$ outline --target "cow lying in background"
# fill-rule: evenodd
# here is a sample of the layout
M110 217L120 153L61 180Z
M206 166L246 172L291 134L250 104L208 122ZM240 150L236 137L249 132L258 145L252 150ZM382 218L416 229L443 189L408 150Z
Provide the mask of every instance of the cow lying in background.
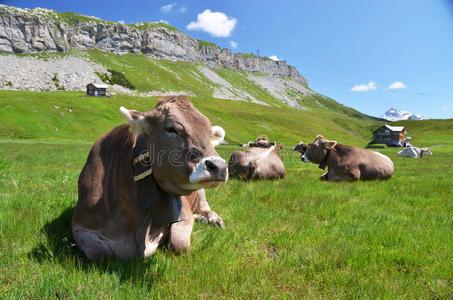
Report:
M231 178L237 178L242 180L271 179L283 178L286 173L283 163L279 154L278 150L284 147L281 145L277 146L273 145L266 148L256 147L251 148L244 151L236 151L232 154L228 164L229 173Z
M398 156L410 158L421 158L424 156L431 156L432 154L432 152L426 148L408 147L398 152Z
M272 146L276 146L276 142L269 142L269 139L265 136L259 136L255 142L250 141L246 144L241 144L238 146L245 147L252 147L267 148Z
M392 161L386 156L377 152L372 151L353 146L339 144L335 141L326 140L323 136L318 135L314 141L308 148L306 152L302 157L302 161L319 164L319 168L324 169L328 166L328 172L321 176L321 180L336 181L340 181L347 180L351 181L358 180L366 180L387 179L391 177L394 171L394 166Z
M204 188L216 187L226 182L228 175L227 164L216 152L213 146L216 135L208 119L197 110L189 100L181 96L165 98L159 101L154 109L146 113L120 108L129 124L118 127L102 136L93 146L79 178L79 196L72 219L72 233L79 249L91 260L115 256L121 259L136 257L144 258L152 255L160 244L167 241L172 249L178 254L189 250L194 217L193 213L197 212L211 223L223 225L222 219L211 210L206 199Z

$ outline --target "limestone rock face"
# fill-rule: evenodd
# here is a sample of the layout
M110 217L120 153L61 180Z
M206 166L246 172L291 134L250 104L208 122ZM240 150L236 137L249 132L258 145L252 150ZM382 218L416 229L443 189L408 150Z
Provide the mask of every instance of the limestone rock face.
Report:
M42 8L28 9L22 9L10 6L0 5L0 51L15 53L67 52L72 48L84 50L97 49L117 54L133 53L138 54L142 53L156 59L166 59L179 61L200 62L213 69L224 68L252 73L263 73L273 76L280 76L293 79L302 84L307 84L307 80L299 74L295 67L289 65L284 61L274 61L265 57L233 53L228 49L220 49L217 45L203 46L195 39L184 33L167 26L160 26L154 22L153 26L139 26L143 24L135 24L129 25L105 21L92 17L74 14L72 18L54 11Z
M78 91L82 91L86 89L86 85L90 83L102 83L95 72L103 73L108 71L102 66L81 58L67 56L63 58L51 58L47 60L39 59L35 57L20 57L12 55L0 55L0 89L30 90L37 91L52 91L57 90Z

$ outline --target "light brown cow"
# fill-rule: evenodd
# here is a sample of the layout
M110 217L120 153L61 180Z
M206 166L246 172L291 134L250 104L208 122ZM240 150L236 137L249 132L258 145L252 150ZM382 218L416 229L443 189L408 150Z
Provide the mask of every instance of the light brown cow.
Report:
M275 145L265 148L255 147L242 151L236 151L232 154L228 164L229 172L231 178L236 178L244 180L265 179L272 179L283 178L286 173L283 163L279 154L278 149L282 148L282 145L276 146Z
M159 245L166 241L176 253L187 252L190 246L190 238L196 211L210 222L223 226L223 220L211 210L205 196L204 188L217 186L226 182L228 175L227 164L216 152L212 144L216 144L209 120L196 109L184 96L161 99L154 109L146 113L120 108L130 125L120 126L105 134L94 144L79 178L79 197L72 219L72 233L79 249L91 260L114 256L124 260L133 257L145 258L153 254Z
M339 144L335 141L326 140L323 136L318 135L302 157L302 161L319 164L319 168L324 169L328 166L328 172L321 176L321 179L331 181L340 181L347 180L351 181L358 180L366 180L387 179L391 177L394 171L394 165L390 158L380 153L364 149L358 147Z

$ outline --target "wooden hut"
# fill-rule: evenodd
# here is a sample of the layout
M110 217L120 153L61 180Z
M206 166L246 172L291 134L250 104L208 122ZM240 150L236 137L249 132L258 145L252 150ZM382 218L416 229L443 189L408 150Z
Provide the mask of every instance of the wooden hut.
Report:
M403 141L405 138L405 134L407 134L407 132L404 126L395 126L385 125L374 131L373 135L374 139L374 143L379 144L385 144L389 146L402 146Z
M106 96L108 85L105 84L91 83L86 86L87 90L86 95L89 96Z

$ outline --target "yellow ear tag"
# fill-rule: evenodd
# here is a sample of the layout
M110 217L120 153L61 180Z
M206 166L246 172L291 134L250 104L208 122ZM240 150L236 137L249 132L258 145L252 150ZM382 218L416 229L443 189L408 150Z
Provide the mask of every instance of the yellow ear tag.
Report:
M210 140L211 145L214 147L215 147L215 144L213 140Z

